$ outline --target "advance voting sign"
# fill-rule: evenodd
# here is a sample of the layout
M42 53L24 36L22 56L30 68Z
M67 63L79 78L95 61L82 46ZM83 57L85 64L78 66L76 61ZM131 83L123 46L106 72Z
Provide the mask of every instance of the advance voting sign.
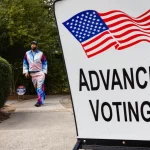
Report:
M136 140L150 140L150 136L149 132L150 126L150 0L143 0L145 1L138 0L134 1L128 0L104 0L106 1L98 0L63 0L55 3L55 12L63 51L68 75L71 91L74 109L76 123L78 136L79 139L113 139Z

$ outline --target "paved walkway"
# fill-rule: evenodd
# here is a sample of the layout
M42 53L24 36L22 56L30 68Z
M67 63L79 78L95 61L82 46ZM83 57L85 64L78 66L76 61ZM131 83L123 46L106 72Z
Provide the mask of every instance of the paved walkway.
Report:
M7 104L17 108L14 114L12 114L11 118L1 123L0 124L0 150L72 150L73 147L76 142L76 134L73 114L72 113L71 104L69 98L69 96L51 96L47 98L44 106L39 108L35 107L34 106L34 105L36 101L35 99L31 100L28 100L20 102L17 101L11 102L9 100ZM68 104L65 102L68 101Z

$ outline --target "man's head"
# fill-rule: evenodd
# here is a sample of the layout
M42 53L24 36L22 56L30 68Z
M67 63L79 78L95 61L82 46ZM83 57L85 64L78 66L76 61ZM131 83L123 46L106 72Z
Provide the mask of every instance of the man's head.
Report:
M38 45L37 41L32 41L31 44L31 48L32 50L36 50L38 46Z

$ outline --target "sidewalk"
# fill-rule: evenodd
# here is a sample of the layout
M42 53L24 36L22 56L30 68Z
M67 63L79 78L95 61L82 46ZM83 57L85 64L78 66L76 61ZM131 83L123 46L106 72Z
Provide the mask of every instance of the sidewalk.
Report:
M16 108L14 115L13 113L10 119L4 121L4 122L0 123L0 150L72 150L72 149L76 142L76 133L75 128L74 117L72 113L71 104L69 97L70 96L49 96L46 100L44 106L39 108L35 107L34 106L34 105L36 101L35 99L31 100L28 100L20 102L14 101L14 103L9 105L16 107ZM68 100L68 105L61 105ZM8 103L10 103L9 100Z

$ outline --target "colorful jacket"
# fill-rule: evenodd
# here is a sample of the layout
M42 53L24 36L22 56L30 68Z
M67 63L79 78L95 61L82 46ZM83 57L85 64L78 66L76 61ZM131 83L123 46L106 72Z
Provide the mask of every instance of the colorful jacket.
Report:
M24 57L23 62L23 74L27 73L28 72L43 71L46 75L47 73L47 61L45 55L40 50L36 50L35 52L35 56L32 51L33 50L28 50L30 51L27 51Z

